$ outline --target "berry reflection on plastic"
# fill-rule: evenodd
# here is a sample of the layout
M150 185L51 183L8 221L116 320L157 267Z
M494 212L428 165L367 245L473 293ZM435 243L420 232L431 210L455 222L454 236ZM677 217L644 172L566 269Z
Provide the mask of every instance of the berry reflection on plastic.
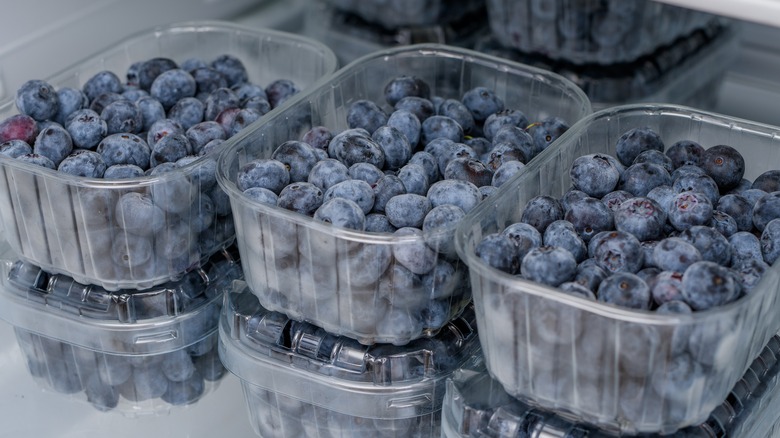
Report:
M410 237L409 243L394 245L357 245L338 272L338 280L329 278L335 252L334 237L318 233L296 236L296 225L274 222L274 253L277 278L298 277L299 270L313 270L300 276L316 278L316 322L325 327L343 326L363 342L404 343L428 330L436 331L468 301L468 283L454 249L455 224L492 190L507 181L568 128L567 122L555 117L530 122L519 108L508 108L492 89L477 86L458 96L435 96L427 82L413 75L395 76L384 85L383 103L362 99L352 102L346 110L347 129L337 133L324 126L314 126L298 140L290 140L278 145L270 158L259 158L243 164L236 174L236 187L254 200L300 213L342 229ZM268 308L281 311L297 302L298 288L290 286L290 290L256 291ZM365 292L355 293L353 304L342 303L323 292L328 288L364 288ZM340 315L352 304L365 307L370 315ZM266 270L261 257L245 261L254 273Z
M115 181L120 186L125 178L158 177L165 180L147 184L145 179L129 181L133 187L123 189L96 187L62 188L62 203L70 196L77 210L74 227L79 229L79 242L63 242L60 248L32 236L21 235L22 253L42 265L51 264L82 281L99 284L115 289L131 286L136 279L139 289L178 277L234 238L229 201L216 183L214 159L200 159L218 148L221 143L283 102L299 90L291 81L283 79L272 82L265 87L249 82L246 68L239 58L225 54L212 60L188 59L178 64L171 59L159 57L134 63L127 69L125 81L112 71L101 71L86 81L80 89L65 87L58 90L43 80L28 80L17 91L14 101L19 114L0 121L0 155L49 168L72 176ZM30 215L20 204L14 212L14 201L3 207L16 216ZM25 227L26 234L43 234L49 231L36 229L34 220ZM26 191L35 190L35 184L20 182ZM22 205L36 194L23 194ZM57 192L45 194L57 198ZM178 171L187 165L191 170ZM67 233L56 238L67 239Z

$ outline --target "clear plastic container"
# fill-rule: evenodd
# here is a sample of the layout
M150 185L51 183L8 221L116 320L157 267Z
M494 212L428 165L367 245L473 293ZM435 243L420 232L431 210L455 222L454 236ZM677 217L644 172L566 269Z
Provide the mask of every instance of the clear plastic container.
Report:
M360 232L335 227L298 213L253 201L236 187L236 176L241 166L257 158L269 158L277 146L286 140L297 140L313 126L322 125L337 133L347 128L346 115L351 103L361 98L383 103L383 84L402 74L413 74L427 81L434 95L460 97L466 91L480 85L494 89L508 107L522 109L531 121L555 115L572 124L590 112L590 105L583 93L568 81L551 73L463 49L438 45L417 45L372 53L348 65L314 90L293 98L284 111L268 116L250 132L219 154L218 181L230 198L236 225L236 235L248 284L265 308L284 313L296 320L306 320L332 333L352 337L365 344L382 343L404 344L413 339L433 333L464 308L470 298L465 266L457 257L451 244L455 226L427 236L400 236L387 233ZM453 281L420 282L407 289L394 283L391 275L396 265L393 253L410 249L420 250L426 254L426 262L450 263ZM425 246L425 241L445 243L436 246L438 253Z
M165 414L175 406L192 404L216 387L225 372L219 359L216 345L218 341L217 327L223 294L242 273L235 248L214 254L202 267L190 272L180 281L144 290L109 292L97 286L83 285L61 274L50 274L26 262L3 256L0 302L0 318L12 325L29 372L43 389L69 395L73 400L87 401L100 411L115 411L128 416Z
M442 409L442 438L498 438L522 435L522 430L534 437L604 438L614 436L587 425L572 423L552 413L534 408L510 396L496 380L492 379L483 367L458 369L447 381L447 387ZM771 432L776 423L777 410L780 399L777 383L780 372L780 337L774 336L720 405L704 423L689 427L679 432L678 436L708 438L722 437L727 438L768 438L775 436ZM645 438L661 438L659 434L646 434Z
M469 308L458 318L452 321L435 337L416 340L405 346L382 344L364 346L349 338L332 335L311 324L292 321L284 315L264 309L253 294L240 282L235 282L234 292L226 295L220 325L219 354L225 367L241 380L253 430L264 438L303 436L316 438L356 436L375 436L409 438L434 438L439 436L440 413L446 379L459 367L480 360L479 343L475 331L473 308Z
M142 289L180 278L185 271L204 262L212 253L234 241L234 228L225 196L212 177L217 155L212 153L172 172L124 180L106 180L72 176L0 156L0 219L6 240L23 259L54 273L67 274L82 283L99 285L109 290ZM335 71L337 66L335 55L321 43L291 34L274 31L249 28L221 22L191 22L159 27L138 34L65 70L46 79L56 89L67 86L79 88L96 73L108 69L122 78L132 63L156 57L168 57L179 63L191 57L211 60L222 54L233 54L245 64L251 82L265 86L276 79L291 79L299 88L307 88L317 80ZM118 199L133 192L149 193L153 200L154 207L163 211L164 219L144 230L123 229L118 222L127 212L119 206ZM11 99L0 104L0 121L16 113L15 102Z
M725 73L735 60L739 52L739 27L736 23L725 20L717 20L676 41L632 62L603 65L579 65L551 59L545 56L525 53L499 44L493 35L480 38L475 47L479 51L552 71L570 79L587 94L595 111L617 105L646 102L662 102L684 105L706 110L711 110L717 107L719 89L725 78Z
M500 44L527 52L541 54L553 59L582 64L590 63L607 64L632 61L700 28L717 16L649 0L626 1L622 0L520 0L487 0L491 31Z
M390 27L380 26L356 13L330 4L342 1L315 1L305 10L303 35L322 42L332 49L343 64L349 63L360 57L375 51L393 47L413 44L430 43L446 44L452 46L471 48L476 44L478 37L489 34L487 11L483 2L477 2L479 7L466 15L444 21L436 21L421 23L410 22ZM379 19L388 19L395 20L395 16L384 15ZM354 2L359 5L370 4L374 2ZM419 21L421 14L416 14L413 21ZM412 2L416 6L427 2ZM382 11L381 7L373 10Z
M394 29L402 27L427 26L439 23L446 23L466 17L477 12L485 7L485 0L469 0L463 1L449 0L323 0L329 5L340 10L353 13L368 22L374 23L387 29Z
M682 427L703 422L728 393L766 343L780 329L780 297L776 293L780 279L780 269L775 263L749 295L724 306L685 315L661 315L651 312L626 309L565 294L552 288L521 279L486 266L474 253L475 246L487 235L520 220L522 208L530 198L539 195L561 196L571 186L568 169L575 158L592 152L614 154L616 141L628 128L648 126L656 131L668 146L681 139L693 140L705 147L727 143L741 152L746 162L745 178L752 179L777 165L775 158L780 150L780 129L680 106L647 104L622 106L592 114L560 137L553 149L548 149L488 201L475 208L459 225L455 240L459 255L469 266L480 337L488 369L509 393L533 404L609 430L670 433Z

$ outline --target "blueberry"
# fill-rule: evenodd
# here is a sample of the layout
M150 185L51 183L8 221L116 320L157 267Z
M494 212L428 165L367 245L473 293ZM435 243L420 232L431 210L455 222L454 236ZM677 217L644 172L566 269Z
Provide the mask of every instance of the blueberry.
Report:
M770 265L764 261L759 259L751 259L742 262L738 265L731 267L737 274L741 290L743 294L749 294L756 286L760 281L764 274L770 269Z
M739 230L742 231L748 231L752 229L753 225L753 220L752 213L753 205L744 197L740 195L731 194L727 194L721 197L720 197L717 203L717 210L727 214L733 218L736 223Z
M118 387L120 394L125 398L131 401L138 402L154 399L160 397L166 392L168 385L168 381L165 377L161 368L157 366L146 365L138 367L134 367L132 378Z
M706 149L700 160L700 165L705 171L716 183L718 187L723 191L729 190L737 185L743 178L745 171L745 161L741 154L733 147L726 145L718 145Z
M230 137L235 135L245 128L261 118L262 117L262 113L255 109L249 108L242 108L235 115L226 136ZM320 151L325 157L324 151Z
M79 109L72 114L66 128L71 137L74 146L79 148L92 149L108 134L108 128L106 122L95 111L88 109Z
M490 183L494 187L499 187L511 179L521 171L526 166L519 161L509 161L502 164L494 173ZM483 188L487 188L490 186L480 186L480 191Z
M577 231L586 243L589 242L592 237L600 232L614 229L614 218L611 210L598 199L590 197L586 197L576 202L571 203L562 218L572 223Z
M676 195L671 201L668 212L668 220L678 231L682 231L696 225L705 225L709 223L712 217L713 207L706 195L696 192L684 192Z
M300 91L293 81L288 79L277 79L268 84L265 90L268 100L272 108L275 108L281 105L288 99Z
M208 96L210 93L219 88L229 88L227 78L217 70L207 66L204 66L192 69L181 68L190 73L195 81L196 85L196 96Z
M114 102L121 101L130 101L124 97L120 94L114 93L105 93L99 95L93 100L91 102L88 108L100 114L106 106Z
M441 147L432 152L437 161L439 173L444 176L448 164L453 160L460 158L476 158L475 152L468 146L462 143L454 143L447 139Z
M322 190L318 187L312 184L304 182L295 182L284 187L279 194L277 205L282 208L310 216L314 214L323 205L325 201Z
M15 104L20 113L28 115L34 119L40 121L52 119L58 114L59 108L59 100L58 95L53 86L42 80L27 80L17 91L15 97Z
M33 145L33 153L44 156L51 160L56 166L73 151L73 147L72 138L66 129L56 123L40 131Z
M457 122L457 123L462 129L465 134L470 134L474 132L475 127L475 123L472 115L468 108L461 102L455 99L445 99L437 109L437 115L445 116Z
M448 204L455 205L461 208L466 214L480 202L482 198L481 194L476 186L470 182L457 180L441 180L431 185L429 190L427 196L431 203L432 207Z
M249 114L254 114L255 112L261 116L266 114L272 110L271 103L266 99L260 96L254 96L242 101L241 102L241 109L252 110Z
M462 97L462 101L472 114L474 121L478 123L484 122L490 115L495 113L504 109L504 104L501 98L491 89L484 87L476 87L465 92Z
M157 77L164 72L170 70L177 68L177 64L171 59L163 57L156 57L131 65L127 73L128 83L137 85L140 88L148 91Z
M168 383L166 391L161 396L162 400L172 405L177 406L189 404L198 400L205 390L204 381L197 369L191 377L183 381L174 381L172 380Z
M678 168L684 165L691 165L698 166L705 150L699 143L688 140L681 140L671 145L665 152L666 156L670 158L674 169Z
M582 284L575 281L568 281L570 282L565 282L559 285L558 288L569 295L577 296L583 298L594 301L596 300L596 296L594 292L590 289Z
M56 169L56 165L52 160L45 156L34 153L18 155L15 159L19 160L23 162L51 169L53 170Z
M354 202L350 200L342 198L335 198L323 203L315 212L313 216L315 220L329 223L337 227L357 230L362 232L365 228L365 215L360 207Z
M184 134L177 133L164 136L152 146L149 166L154 167L162 163L171 162L175 162L184 157L192 154L192 149L188 139Z
M716 263L707 261L700 261L690 265L683 274L683 287L682 292L684 300L694 311L703 310L722 305L732 301L738 297L740 288L736 275L728 268L721 266Z
M533 138L523 129L513 126L503 126L498 129L495 134L492 141L494 150L502 143L508 143L515 149L520 150L525 158L524 163L531 159L535 154L535 148Z
M776 191L780 191L780 170L770 170L763 173L756 178L753 182L751 188L761 190L768 193Z
M420 77L403 75L394 78L386 84L383 91L384 97L387 103L393 106L401 99L408 96L413 96L430 99L430 86Z
M162 138L168 135L175 134L184 134L185 131L179 122L174 120L165 118L154 122L147 132L146 142L151 147L155 144Z
M278 202L278 195L272 191L265 188L259 187L251 187L242 192L253 201L276 206Z
M639 241L636 237L629 233L618 231L610 231L597 234L590 242L588 248L588 253L602 268L611 273L622 272L637 273L643 266L644 262L643 258L644 254Z
M774 264L778 257L780 257L780 218L778 219L774 219L767 223L762 232L760 238L761 249L764 261L770 265Z
M422 229L424 238L427 244L432 248L443 254L455 254L454 237L454 233L457 225L465 215L462 209L456 206L447 204L432 208L425 217L422 224Z
M391 224L397 228L411 227L422 228L424 219L431 209L431 202L424 196L408 193L406 194L398 195L390 199L385 206L385 213Z
M613 191L620 180L620 172L605 155L596 153L596 154L583 155L575 159L570 168L569 174L574 188L583 192L592 197L600 198Z
M660 241L653 250L653 259L654 265L665 271L670 271L683 272L692 264L703 260L702 256L698 249L692 244L685 240L678 237L667 237Z
M621 203L625 201L634 197L632 193L622 190L614 190L601 197L601 202L605 204L608 208L614 212L617 210Z
M581 238L570 222L563 220L558 220L551 223L545 230L543 236L543 246L554 246L563 248L570 252L578 263L582 262L588 255L587 247L585 243ZM529 225L520 223L535 231L537 230Z
M304 142L291 140L283 143L276 148L270 157L285 164L289 171L290 177L290 182L301 182L306 181L311 170L317 162L318 159L313 150L313 148Z
M429 184L436 182L440 179L440 174L437 161L431 153L423 151L418 151L413 154L408 163L409 164L419 164L424 168Z
M29 116L21 114L16 114L0 121L0 142L5 142L11 140L21 140L31 145L33 144L38 133L38 129L37 122Z
M364 181L372 185L376 184L385 174L385 173L374 165L369 163L361 162L354 164L348 168L348 174L349 178Z
M354 201L362 210L366 215L373 209L375 195L373 189L369 183L361 180L346 180L335 184L325 191L322 202L326 202L331 199L336 198L342 198Z
M738 184L723 193L726 194L742 194L744 191L752 189L753 182L743 177Z
M643 163L647 162L659 165L664 168L667 172L671 173L674 169L671 159L666 155L663 152L653 149L642 151L635 159L631 164Z
M384 163L384 169L397 170L404 166L408 161L412 154L412 148L403 132L391 126L382 126L373 131L372 139L382 149L385 158Z
M664 233L664 226L667 216L665 212L656 202L649 198L639 197L635 197L627 200L620 204L614 211L615 228L620 231L628 232L636 237L639 241L650 240L655 240L661 238Z
M625 132L621 135L616 143L616 157L624 166L630 166L638 155L645 150L653 150L664 151L664 144L660 137L652 128L646 127L635 128Z
M697 175L706 175L706 173L701 167L692 165L684 165L675 169L671 174L672 181L675 181L680 178L684 176Z
M119 133L105 137L97 146L96 151L101 155L106 166L112 166L118 164L133 164L145 170L149 167L151 151L146 142L141 138L136 135L127 133Z
M135 102L139 99L143 97L150 97L148 92L139 88L129 85L127 85L124 90L121 94L122 97L130 101Z
M144 169L136 165L130 164L115 164L107 167L103 175L103 179L127 179L138 178L144 176Z
M313 184L324 191L337 184L350 179L349 170L338 160L328 158L317 162L309 173L308 182ZM373 197L373 190L372 192L372 199Z
M373 165L380 169L384 168L385 157L382 148L367 135L363 129L359 128L343 131L335 136L329 145L328 150L329 156L343 162L348 168L354 164L365 162Z
M611 275L602 281L598 287L597 298L599 301L633 309L648 310L650 306L650 291L648 285L640 278L634 274L626 272L619 272Z
M371 213L366 216L366 225L365 230L366 232L383 233L393 233L397 228L392 225L384 214L375 213Z
M683 276L682 272L670 271L661 271L653 278L652 282L648 282L651 291L651 295L654 303L659 306L669 302L682 302L682 280Z
M562 283L569 281L576 275L577 263L573 255L565 249L558 247L546 246L542 246L537 248L532 249L523 257L520 271L523 278L540 283L555 287Z
M229 87L235 86L248 81L248 73L241 60L234 56L229 54L223 54L211 61L210 66L212 68L223 74L227 80Z
M720 198L720 192L714 180L707 175L682 175L672 182L672 189L677 193L681 193L687 191L692 191L701 193L707 196L713 206L717 205Z
M688 314L692 313L692 309L683 301L675 300L677 301L668 301L661 304L655 309L656 313L663 314Z
M106 169L106 164L99 153L87 150L82 150L70 155L61 161L57 168L58 171L68 174L76 176L92 178L102 178Z
M314 126L307 131L302 135L301 140L316 149L328 150L328 146L333 137L332 131L328 128L324 126Z
M707 224L713 228L725 237L727 238L738 231L738 227L736 221L729 215L725 213L718 210L714 210L711 222Z
M97 374L92 374L86 378L86 381L84 385L84 391L88 402L97 409L105 412L117 407L119 400L119 393L115 387L101 381Z
M118 100L105 106L99 116L106 122L107 134L122 133L140 133L144 124L143 115L140 110L134 102L127 100Z
M756 202L753 208L753 223L756 229L762 231L768 222L776 218L780 217L780 191L768 193L757 201Z
M195 125L203 121L205 107L204 103L194 97L185 97L176 102L169 110L167 116L171 119L176 120L182 125L183 129L188 130Z
M87 108L89 105L89 100L81 90L70 87L60 87L57 91L57 96L59 103L58 113L53 118L54 120L64 126L66 126L66 121L71 114L81 109Z
M421 128L421 141L424 145L437 138L445 138L457 143L462 141L464 137L464 132L462 127L453 119L449 117L440 115L433 115L422 121Z
M452 159L446 166L444 174L444 179L456 179L470 182L478 187L491 185L493 180L493 172L484 165L481 161L468 157Z
M197 84L192 76L187 72L181 69L171 69L162 73L154 79L150 89L150 96L157 98L166 110L174 106L180 99L195 96Z
M564 215L564 209L560 202L551 196L543 195L532 197L527 203L521 217L521 222L529 224L535 228L543 234L549 224L557 220L563 219Z
M414 274L423 275L431 271L436 265L436 253L425 243L422 231L416 228L409 227L399 228L394 234L399 240L393 247L393 254L397 262Z
M407 96L399 100L393 107L394 111L407 111L416 117L421 124L428 118L435 114L435 109L433 103L429 100L421 97L413 96Z
M240 100L237 94L232 90L228 88L218 88L210 93L205 100L204 119L205 120L212 120L216 121L221 114L227 110L234 109L238 110L240 106Z
M33 151L29 144L21 140L16 139L7 141L0 144L0 155L6 156L11 158L15 158L21 155L32 154Z
M628 191L638 197L645 197L649 191L658 186L665 185L672 185L672 181L670 175L662 166L651 163L639 163L629 166L622 174L618 186L619 189Z
M175 382L181 382L191 378L195 374L196 370L186 350L187 349L179 349L163 354L162 357L162 362L161 367L163 372L168 379Z
M100 71L87 80L82 87L82 90L89 100L91 102L97 98L101 94L111 93L120 94L123 90L122 82L116 74L110 71Z
M497 233L485 235L475 249L475 254L484 262L490 266L497 269L510 274L517 274L520 270L521 260L515 244L509 236Z
M489 158L489 153L493 146L492 142L488 140L484 137L471 137L464 139L464 143L471 148L480 159L487 157Z
M289 173L285 164L279 161L271 159L256 159L242 166L237 175L236 184L239 190L244 191L252 187L259 187L268 189L277 194L281 192L283 188L289 184L290 180Z
M214 121L202 121L188 128L185 133L186 136L190 142L194 153L202 155L202 152L206 144L214 140L225 140L227 137L225 132L221 125Z
M403 183L407 193L415 194L425 196L429 189L429 184L425 169L420 164L407 164L400 169L397 174L398 177Z
M523 112L517 109L510 108L506 108L502 110L489 115L484 121L483 128L484 137L488 140L492 141L495 134L502 126L512 126L520 128L524 128L529 125L529 121Z
M373 187L375 196L373 212L384 213L387 202L393 197L407 192L402 181L396 175L383 175L376 183Z
M586 287L590 290L595 292L602 281L611 274L606 271L593 259L587 258L579 263L573 281L578 283Z
M699 250L703 260L711 261L723 265L728 265L732 259L731 246L726 238L716 230L708 226L697 225L689 228L679 233L677 237L682 239L691 244Z
M349 106L347 114L347 123L350 128L360 128L365 129L368 133L373 133L382 126L387 124L388 116L377 104L369 100L362 99L354 102Z
M422 124L415 114L407 110L395 110L390 115L386 123L387 126L394 128L401 132L412 150L416 147L420 140Z
M534 156L544 150L564 133L569 129L569 125L563 120L557 117L549 117L538 123L531 125L530 130L534 140Z
M761 244L758 237L750 232L744 231L740 231L727 238L732 248L731 257L731 265L736 266L747 260L755 259L759 260L763 258Z
M499 143L490 151L489 158L487 163L490 170L496 171L506 163L513 161L517 161L523 164L529 161L530 158L527 152L520 148L516 147L510 143Z

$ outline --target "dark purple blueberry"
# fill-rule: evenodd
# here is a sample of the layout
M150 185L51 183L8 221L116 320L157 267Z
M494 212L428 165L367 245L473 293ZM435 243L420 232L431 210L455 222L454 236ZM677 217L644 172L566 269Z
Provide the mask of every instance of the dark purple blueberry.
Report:
M94 99L90 102L89 108L98 113L102 113L103 109L113 102L120 101L129 101L125 97L120 94L114 93L104 93L99 95Z
M228 88L229 86L226 77L218 71L209 67L202 67L190 70L184 69L190 73L195 81L196 85L196 96L208 96L210 93L219 88Z
M236 135L242 130L261 118L262 114L257 110L250 108L243 108L237 112L230 126L230 128L226 135L229 137ZM327 154L320 150L324 156Z
M151 147L150 166L154 167L161 163L170 162L175 162L184 157L192 154L192 149L188 139L185 135L181 133L165 135Z
M572 186L576 189L584 192L592 197L600 198L613 191L617 185L620 179L620 173L605 156L604 154L591 154L581 156L575 159L569 171L569 175L572 181Z
M758 200L753 207L753 221L755 228L762 232L768 222L776 218L780 218L780 191L775 192L770 192Z
M270 83L265 89L268 101L273 109L281 105L292 96L298 93L301 90L296 86L294 82L288 79L279 79Z
M513 126L501 126L496 132L492 140L494 148L498 145L504 143L509 143L516 149L522 150L528 161L535 155L535 148L533 138L523 129Z
M464 139L464 144L472 148L480 159L485 156L489 156L489 153L493 146L491 141L488 140L484 137L471 137Z
M96 152L88 150L82 150L70 155L61 161L57 168L58 171L68 174L76 176L92 178L102 178L107 167L100 154Z
M637 275L626 272L619 272L611 275L602 281L599 286L597 293L597 299L602 302L628 308L643 310L648 310L650 306L650 291L648 285L640 278Z
M413 96L408 96L399 100L393 107L394 111L408 111L418 119L421 124L428 118L435 115L435 109L433 103L429 100L425 98Z
M347 123L350 128L360 128L364 129L369 133L373 133L379 128L387 123L388 115L375 103L369 100L363 99L354 102L349 106L347 114Z
M285 164L290 174L290 182L302 182L308 180L308 176L311 170L318 161L318 159L314 152L312 147L306 143L300 141L290 140L279 145L274 151L271 156L272 159L279 161Z
M186 136L190 142L194 153L200 154L206 144L216 139L223 140L227 138L226 133L219 123L212 121L203 121L188 128L185 133Z
M123 90L122 82L116 74L110 71L101 71L92 76L86 81L82 87L82 90L89 100L91 102L96 99L99 95L108 93L121 94Z
M724 192L736 186L743 178L745 171L745 161L739 151L732 147L727 145L717 145L707 149L701 158L700 165L705 171L716 183L719 188Z
M436 207L440 205L456 205L462 209L467 213L481 202L482 196L477 187L470 182L458 180L441 180L431 185L427 195L428 199L431 201L432 207Z
M655 277L650 285L651 295L654 303L659 306L671 301L680 301L683 299L682 292L682 280L683 276L681 272L671 271L660 271Z
M385 100L389 105L393 106L404 97L411 96L420 97L426 99L430 99L430 87L425 81L418 77L403 75L392 79L385 86L383 91Z
M496 144L490 152L489 157L488 166L492 171L496 171L503 165L508 162L515 161L525 164L531 159L528 151L507 142L506 142Z
M703 259L698 249L692 244L678 237L667 237L659 242L655 247L653 251L653 257L654 265L662 270L669 271L684 272L690 265Z
M223 54L214 59L210 64L210 67L223 74L227 81L229 87L241 84L248 81L248 74L246 68L241 60L234 56L229 54Z
M523 258L520 271L523 278L536 282L555 287L574 278L577 268L577 263L573 255L565 249L559 247L545 246L531 249Z
M238 110L240 107L240 100L237 94L232 90L228 88L218 88L210 93L205 100L204 119L205 120L216 120L225 110L234 109Z
M509 237L498 233L494 233L485 236L476 247L475 252L477 256L484 262L490 266L510 274L516 274L520 269L521 260L516 250L515 243Z
M445 99L437 109L437 114L448 117L456 121L462 128L464 134L473 134L475 127L475 123L472 115L468 108L461 102L455 99Z
M21 140L31 145L33 144L38 133L38 129L37 122L29 116L22 114L16 114L0 121L0 143L12 140Z
M543 245L543 237L536 228L528 224L520 222L510 225L501 232L502 235L509 237L511 241L515 244L518 256L521 260L532 249L537 248Z
M526 205L521 217L520 221L528 224L537 229L541 233L543 234L549 224L557 220L563 219L564 215L564 210L560 202L556 199L550 196L540 195L529 200Z
M699 143L688 140L682 140L673 144L665 151L665 155L671 159L673 170L685 165L698 166L705 150Z
M412 154L412 148L403 132L391 126L382 126L373 131L372 138L382 150L385 156L384 169L397 170L404 166L408 161Z
M149 91L155 79L161 74L166 71L178 68L177 64L172 59L161 57L156 57L132 66L128 71L128 82L136 84L140 88L144 90Z
M500 97L492 90L488 88L479 86L469 90L464 93L462 97L462 101L472 114L475 122L480 123L484 122L490 115L495 113L504 109L504 103Z
M727 238L738 231L738 227L736 221L729 215L723 212L718 210L714 210L713 213L711 222L707 224L713 228L725 237Z
M107 134L124 133L140 133L143 127L143 116L140 110L134 102L127 100L118 100L104 107L99 116L106 122Z
M680 178L684 176L699 175L706 175L706 172L700 167L692 165L684 165L674 170L671 174L672 182L673 182Z
M310 216L314 214L324 203L323 191L318 187L312 184L304 182L293 182L285 187L279 194L277 205L282 208Z
M493 187L498 188L518 174L525 166L521 161L509 161L502 164L494 173L490 183ZM484 188L488 188L491 186L480 186L480 189Z
M437 138L446 138L458 143L463 141L464 135L463 128L452 118L440 115L433 115L422 121L421 128L421 141L424 145Z
M167 114L168 118L178 121L182 126L186 130L203 121L205 106L201 101L194 97L187 97L181 99L172 106Z
M59 113L59 100L58 95L54 88L48 82L41 80L27 80L17 91L15 97L15 104L20 113L28 115L36 120L41 121L52 119Z
M586 197L569 205L569 209L565 213L563 218L573 224L575 228L586 243L589 242L592 237L600 232L614 229L614 218L611 210L598 199L590 197Z
M743 192L752 188L753 182L748 179L743 177L737 185L726 191L724 194L741 194Z
M638 163L630 166L622 173L618 185L618 189L625 190L631 193L638 197L645 197L653 188L663 185L672 185L672 180L668 172L662 166L651 163Z
M472 158L458 158L450 161L447 165L444 174L444 179L456 179L470 182L478 187L491 185L493 178L493 172L480 161Z
M554 246L563 248L570 252L578 263L582 262L588 255L587 247L585 243L581 238L571 223L564 220L558 220L549 224L543 235L543 246ZM534 228L529 225L523 224L529 227Z
M684 300L694 311L704 310L729 303L738 297L740 292L740 285L734 272L729 269L716 263L707 261L700 261L688 266L683 275L683 287L682 291Z
M664 151L664 144L660 137L652 128L646 127L635 128L628 131L621 135L616 144L616 157L624 166L630 166L640 153L647 150L653 150Z
M185 134L185 131L178 121L166 118L157 121L152 125L148 131L146 140L148 145L151 147L155 144L162 138L168 135L177 134Z
M780 191L780 170L770 170L763 173L756 178L753 182L751 188L761 190L768 193L776 191Z
M760 241L763 258L766 263L770 265L774 264L780 255L780 218L778 219L774 219L768 222L761 233Z
M607 271L600 267L598 263L593 259L587 258L578 264L577 271L573 281L574 281L586 287L591 291L595 292L601 282L610 275Z
M642 152L635 158L632 164L643 163L651 163L659 165L664 168L668 172L670 173L674 170L671 159L661 151L650 149Z
M557 117L549 117L538 123L533 124L528 130L532 134L534 141L534 156L544 150L564 133L569 129L569 125L563 120Z
M708 226L698 225L689 228L679 233L678 237L690 243L698 249L701 255L703 260L711 261L726 266L731 262L731 246L728 241L723 235L713 228Z
M290 182L290 176L286 165L279 161L271 159L256 159L242 166L239 170L236 179L236 185L239 190L244 191L252 187L259 187L268 189L278 195Z
M81 90L70 87L61 87L57 90L57 94L59 102L59 107L57 115L56 115L53 120L66 127L66 121L71 114L78 110L86 108L89 106L89 100Z
M488 140L492 141L495 134L502 126L513 126L519 128L524 129L529 125L529 121L523 112L517 109L506 108L502 110L489 115L484 121L483 128L484 137Z
M380 169L384 167L385 156L382 148L367 135L364 134L365 131L361 129L349 129L335 135L328 148L328 155L342 162L348 167L352 166L353 164L365 162L373 165Z
M158 99L165 109L169 109L175 105L179 100L188 97L194 97L196 92L196 83L192 76L187 72L180 69L172 69L164 72L154 79L150 89L150 95Z
M331 130L324 126L314 126L307 131L302 135L301 140L316 149L321 149L327 152L329 143L333 138L333 134Z
M578 201L589 197L586 193L576 189L571 188L560 198L560 203L564 211L568 210L571 204Z
M71 136L74 146L79 148L92 149L108 134L106 122L95 112L89 109L78 109L70 118L66 128Z
M373 211L379 213L384 213L386 204L393 197L407 192L402 181L396 175L383 175L373 186L375 199Z
M632 234L640 241L650 240L654 240L662 238L664 233L664 227L667 217L666 212L656 202L649 198L639 197L635 197L627 200L620 204L614 211L613 215L616 229L622 231Z
M254 96L242 101L241 102L241 108L251 110L258 112L261 116L266 114L272 110L270 102L266 99L260 96Z
M51 160L56 166L67 156L72 152L73 148L72 138L66 129L57 124L53 124L40 132L36 138L33 147L33 153L40 155L45 156Z
M622 272L637 273L643 266L644 262L643 258L644 254L639 241L632 235L628 233L620 231L610 231L597 234L591 241L588 247L588 253L602 268L611 273Z
M10 140L0 144L0 155L6 156L11 158L15 158L21 155L32 154L33 152L32 147L24 141L20 140Z
M696 192L685 192L675 195L670 204L668 212L668 219L677 231L682 231L696 225L706 225L711 221L713 210L712 205L706 195Z
M736 223L739 230L742 231L750 231L753 227L753 218L752 216L753 204L749 202L746 198L740 195L728 194L719 198L717 204L717 210L724 212L733 218Z

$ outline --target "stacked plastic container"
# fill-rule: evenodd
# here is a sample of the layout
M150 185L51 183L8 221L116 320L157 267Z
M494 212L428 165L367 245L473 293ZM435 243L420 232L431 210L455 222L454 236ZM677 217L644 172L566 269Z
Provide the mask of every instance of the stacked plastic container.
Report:
M488 0L488 5L491 34L478 40L475 47L479 50L550 70L569 78L585 91L597 110L616 105L643 102L665 102L712 110L717 103L717 90L724 78L725 72L737 56L739 27L734 22L701 12L646 0L631 2L590 0L520 1Z
M618 138L631 128L648 127L657 132L667 147L680 139L697 142L706 148L725 143L737 149L745 159L745 178L751 181L764 172L777 168L776 162L765 158L778 155L777 128L684 107L667 105L627 105L594 113L562 136L555 147L546 150L517 177L461 222L456 237L457 252L469 266L480 338L488 371L509 394L533 406L552 411L572 421L583 422L613 433L673 433L679 429L704 422L727 396L780 326L777 316L780 305L776 292L780 278L777 262L766 271L750 294L729 304L687 314L668 315L620 307L561 293L558 289L521 279L485 265L473 252L483 237L520 220L526 202L538 194L560 198L571 186L569 167L578 156L593 153L614 154ZM673 370L685 360L689 360L688 373Z
M341 61L347 63L377 50L412 44L435 43L472 48L479 37L488 33L486 1L482 0L455 1L451 0L393 0L389 1L379 0L360 1L354 0L317 0L310 5L305 12L304 34L325 43L334 50Z
M532 121L556 115L571 123L584 117L591 109L583 92L555 74L462 49L438 45L418 45L376 52L347 65L319 87L292 99L284 111L270 115L218 157L218 181L231 200L247 289L242 295L252 295L264 310L281 316L291 328L308 327L300 340L305 350L310 348L307 331L315 330L319 354L299 350L297 337L283 342L277 334L257 342L250 333L266 329L251 326L257 318L236 316L228 305L221 335L224 365L242 379L251 417L258 434L266 429L257 413L259 404L281 405L275 398L295 400L282 406L294 417L301 403L359 418L377 433L387 426L381 420L417 418L412 423L429 422L420 417L440 410L442 392L430 390L456 368L438 366L437 353L422 353L419 346L439 342L456 351L470 341L471 329L458 329L464 338L444 338L470 313L471 294L465 265L459 260L452 245L456 224L424 236L360 231L337 227L276 205L254 201L236 185L238 171L247 163L271 157L275 149L284 142L298 140L313 127L324 126L335 135L347 129L347 114L351 104L365 98L385 107L384 85L401 75L415 76L429 83L431 95L459 99L466 91L482 85L495 91L508 107L522 109ZM431 355L433 368L423 367L407 387L406 365L385 367L382 363L424 361L419 357ZM404 277L403 250L419 253L428 270ZM266 378L268 373L295 377L296 387L275 386L282 378ZM353 358L341 358L332 340L342 338ZM437 436L438 428L425 426L412 436ZM391 436L410 436L402 426L397 432L383 431ZM376 376L400 372L400 381ZM252 361L257 363L254 372L247 363ZM400 402L409 390L408 402Z
M194 403L225 374L217 355L217 327L223 292L243 275L233 243L236 237L228 199L215 182L216 153L209 153L169 171L125 179L108 179L74 176L5 156L0 157L0 222L10 250L4 257L0 317L14 326L31 375L44 387L87 400L100 410L113 410L132 415L164 413L172 406ZM191 59L206 63L228 54L242 62L249 83L264 87L279 79L289 80L301 91L337 69L336 56L324 45L295 35L216 22L187 22L149 29L46 79L57 90L69 87L79 89L99 72L110 71L124 82L141 62L165 57L180 65ZM18 112L13 99L0 104L0 119L5 120ZM127 197L147 198L147 203L123 204Z

